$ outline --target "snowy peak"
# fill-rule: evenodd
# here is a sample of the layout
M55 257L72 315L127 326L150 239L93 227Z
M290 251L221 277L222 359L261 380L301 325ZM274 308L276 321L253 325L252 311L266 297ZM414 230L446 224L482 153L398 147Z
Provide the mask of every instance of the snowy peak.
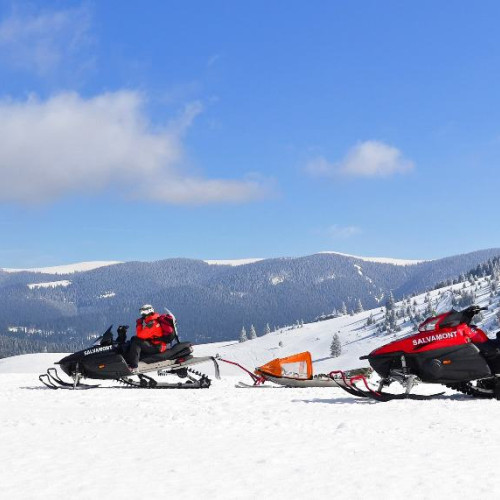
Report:
M215 265L238 266L250 264L261 261L266 259L258 258L249 258L245 259L213 260L204 260L204 262L210 265Z
M103 267L123 263L120 261L90 261L88 262L83 262L65 265L35 268L18 269L4 268L0 268L1 271L9 273L26 272L49 274L73 274L73 273L89 271Z
M413 265L429 261L423 260L419 260L401 259L385 257L365 257L332 251L324 251L317 254L327 254L336 255L353 258L361 261L396 265L400 266ZM210 265L219 265L240 266L266 260L262 258L248 258L246 259L210 260L204 260L204 262Z
M400 259L384 257L367 257L357 256L349 254L339 252L331 251L323 251L318 254L331 254L343 256L348 257L367 262L372 262L386 264L396 265L401 266L414 265L419 264L425 262L429 262L429 260L418 260Z

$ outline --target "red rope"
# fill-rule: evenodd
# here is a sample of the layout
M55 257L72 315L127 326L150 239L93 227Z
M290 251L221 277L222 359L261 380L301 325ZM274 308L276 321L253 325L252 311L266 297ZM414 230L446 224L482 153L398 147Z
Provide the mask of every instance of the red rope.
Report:
M266 380L264 377L260 377L251 372L244 367L240 364L239 363L224 359L220 358L218 358L220 362L221 361L238 367L242 370L246 372L252 379L254 383L254 385L259 385L263 384Z

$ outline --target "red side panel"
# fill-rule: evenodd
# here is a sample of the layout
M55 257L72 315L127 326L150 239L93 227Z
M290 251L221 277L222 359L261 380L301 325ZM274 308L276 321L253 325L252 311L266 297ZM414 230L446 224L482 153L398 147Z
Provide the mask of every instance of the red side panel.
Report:
M373 351L369 356L387 354L394 352L415 353L456 346L472 342L475 343L483 343L489 339L482 330L462 324L455 328L449 328L439 329L432 331L420 332L416 334L388 344Z

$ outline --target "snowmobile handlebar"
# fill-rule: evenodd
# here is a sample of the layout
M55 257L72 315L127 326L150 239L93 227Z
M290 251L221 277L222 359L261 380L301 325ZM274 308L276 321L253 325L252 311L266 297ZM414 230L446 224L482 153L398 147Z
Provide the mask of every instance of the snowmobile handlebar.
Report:
M480 307L476 305L473 305L463 311L461 312L474 315L482 311L488 310L488 307Z

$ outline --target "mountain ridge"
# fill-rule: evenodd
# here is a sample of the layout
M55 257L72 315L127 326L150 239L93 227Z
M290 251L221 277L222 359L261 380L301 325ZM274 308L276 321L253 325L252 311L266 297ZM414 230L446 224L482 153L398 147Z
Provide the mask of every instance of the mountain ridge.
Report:
M237 338L242 327L254 324L258 332L262 332L268 322L271 327L293 323L299 320L310 321L321 315L346 306L349 311L357 309L359 300L365 309L383 305L390 290L397 299L413 293L420 293L443 281L452 280L487 260L500 255L500 249L493 248L409 265L400 265L362 260L353 256L320 253L302 257L264 259L238 266L209 264L202 260L177 258L150 262L124 262L80 272L56 275L23 271L14 273L0 272L0 334L14 335L18 332L32 332L30 338L83 342L91 335L99 334L110 324L134 324L138 308L142 303L151 303L161 312L166 307L176 313L183 338L199 343Z

